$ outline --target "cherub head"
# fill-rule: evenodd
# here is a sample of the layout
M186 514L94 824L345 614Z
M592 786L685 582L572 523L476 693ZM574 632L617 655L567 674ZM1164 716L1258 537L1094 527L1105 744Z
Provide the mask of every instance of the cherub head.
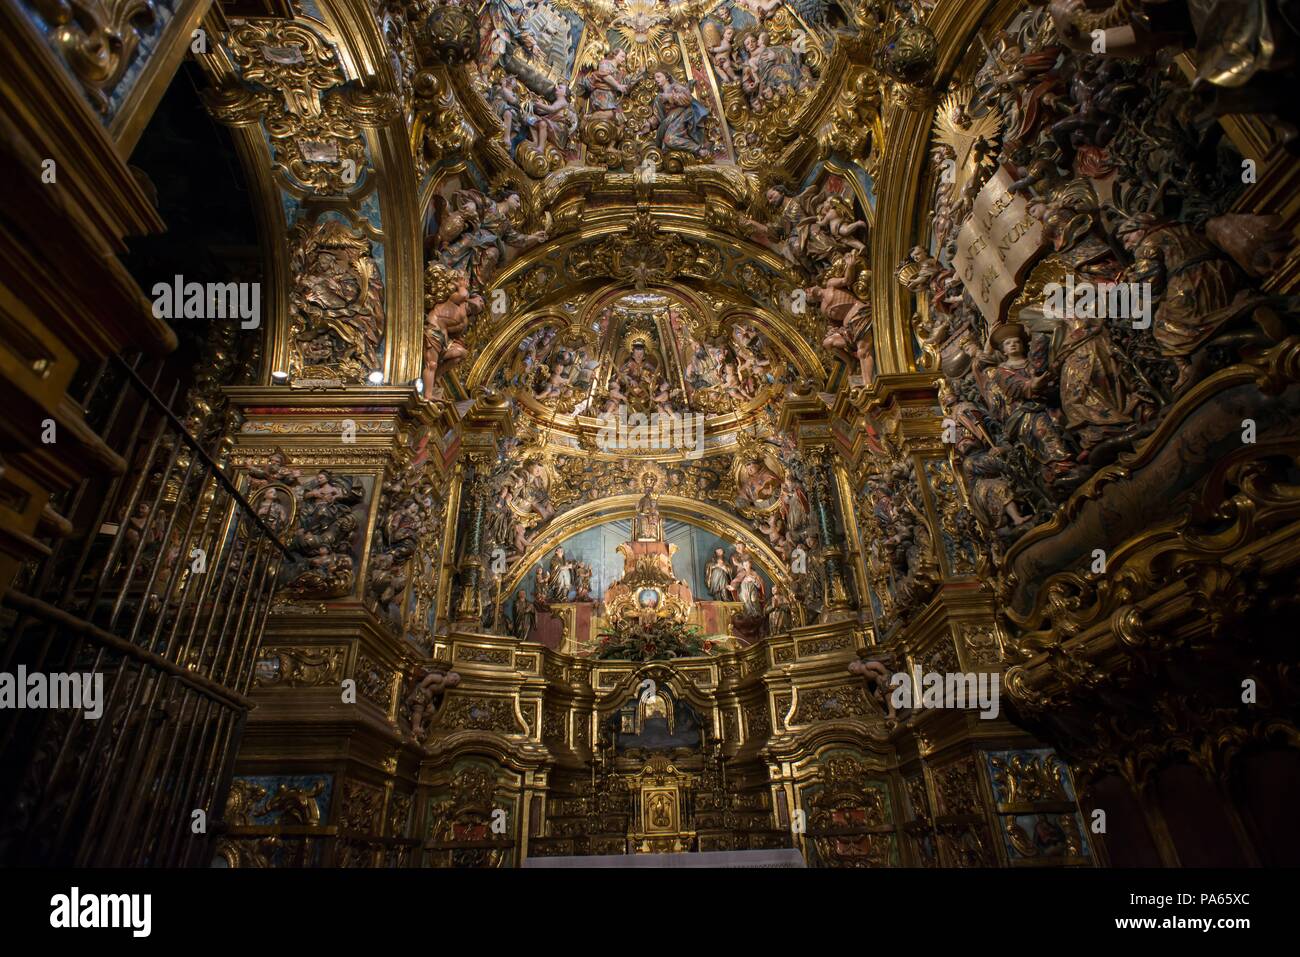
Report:
M425 310L431 309L444 302L451 301L458 304L467 301L469 292L467 275L440 263L435 262L428 265L425 276L426 283Z

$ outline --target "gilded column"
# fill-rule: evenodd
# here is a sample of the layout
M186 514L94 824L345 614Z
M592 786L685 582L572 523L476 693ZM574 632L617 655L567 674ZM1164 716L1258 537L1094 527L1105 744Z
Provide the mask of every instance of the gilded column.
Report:
M461 589L455 612L455 624L477 631L481 628L483 609L481 593L484 513L487 497L487 488L484 458L478 455L471 455L468 462L469 508L467 534L459 570Z
M836 492L831 458L833 451L824 445L808 449L810 487L813 509L818 521L819 533L824 549L824 563L827 586L826 604L821 616L824 621L834 621L852 617L854 603L846 586L843 545L835 512Z

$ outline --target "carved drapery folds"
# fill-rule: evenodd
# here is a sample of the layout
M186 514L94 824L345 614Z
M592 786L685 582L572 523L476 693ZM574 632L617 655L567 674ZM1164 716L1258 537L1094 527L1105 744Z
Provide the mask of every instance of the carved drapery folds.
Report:
M372 371L384 368L381 354L385 317L383 281L369 240L335 219L323 219L310 226L300 224L293 232L290 263L293 279L289 300L290 374L306 378L362 383Z

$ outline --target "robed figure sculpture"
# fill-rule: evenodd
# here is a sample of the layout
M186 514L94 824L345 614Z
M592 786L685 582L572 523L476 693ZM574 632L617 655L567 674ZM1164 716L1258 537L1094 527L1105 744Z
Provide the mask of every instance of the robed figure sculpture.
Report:
M654 542L663 541L662 520L658 509L655 492L658 477L653 474L646 474L643 483L644 493L638 503L633 525L633 542Z

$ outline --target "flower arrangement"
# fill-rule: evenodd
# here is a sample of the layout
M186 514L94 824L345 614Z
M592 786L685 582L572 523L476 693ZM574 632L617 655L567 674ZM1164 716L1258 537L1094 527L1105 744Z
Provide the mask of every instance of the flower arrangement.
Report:
M668 618L658 619L647 625L635 619L625 619L612 623L611 627L601 632L593 654L596 658L606 660L648 661L705 655L711 652L714 643L703 637L698 628Z

